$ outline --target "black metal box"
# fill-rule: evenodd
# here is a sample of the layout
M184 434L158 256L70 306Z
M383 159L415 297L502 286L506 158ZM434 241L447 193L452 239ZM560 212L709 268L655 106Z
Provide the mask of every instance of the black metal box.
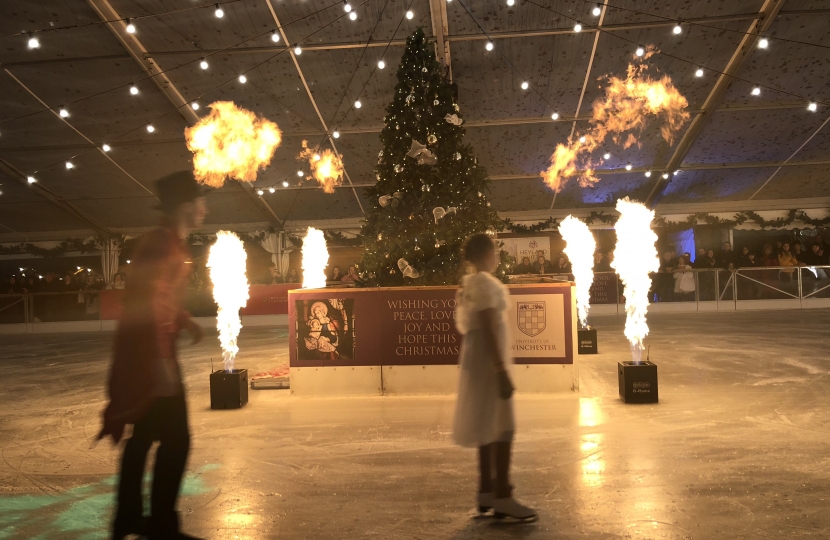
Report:
M597 332L594 328L578 329L578 354L598 354L597 339Z
M240 408L248 402L248 378L246 369L227 371L221 370L213 372L210 376L210 387L211 409L233 409Z
M619 393L621 399L626 403L658 403L658 387L657 366L649 361L636 362L630 361L618 363L618 371Z

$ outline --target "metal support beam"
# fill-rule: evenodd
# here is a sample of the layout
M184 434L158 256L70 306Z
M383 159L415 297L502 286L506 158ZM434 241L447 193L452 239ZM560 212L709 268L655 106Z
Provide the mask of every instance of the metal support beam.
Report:
M104 238L108 238L116 236L112 231L84 212L39 183L29 184L27 180L27 176L21 171L0 157L0 172L4 173L49 202L71 217L87 225Z
M331 146L335 153L339 154L333 138L329 132L328 126L323 118L315 99L305 78L292 47L289 53L308 96L309 99L317 115L323 130L326 135ZM271 14L280 33L285 46L290 48L292 45L288 39L273 6L273 0L265 0ZM361 211L365 215L365 212L361 200L356 190L352 189L354 196ZM343 167L344 175L349 185L352 185L352 181L344 165Z
M435 44L437 57L442 66L447 70L448 78L452 83L452 71L450 49L450 43L446 38L449 32L445 0L429 0L430 12L433 34L436 40Z
M786 0L766 0L757 15L750 24L747 30L727 64L713 86L702 107L703 112L692 120L690 125L678 143L672 156L662 170L671 171L678 169L702 131L704 126L712 116L733 80L733 76L737 75L748 59L755 47L760 36L768 31ZM646 203L650 208L654 207L664 192L672 177L664 179L658 174L658 179L647 198Z

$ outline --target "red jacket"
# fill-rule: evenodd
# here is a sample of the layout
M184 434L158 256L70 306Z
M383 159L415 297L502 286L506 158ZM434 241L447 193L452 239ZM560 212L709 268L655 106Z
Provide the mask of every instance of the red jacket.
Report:
M188 249L172 228L162 226L141 238L132 259L125 295L123 313L116 332L113 355L108 384L109 403L103 414L103 426L98 438L110 435L116 443L120 440L125 425L134 423L143 417L156 397L165 382L159 380L162 362L179 377L176 349L177 335L191 317L183 308L185 290L190 270Z

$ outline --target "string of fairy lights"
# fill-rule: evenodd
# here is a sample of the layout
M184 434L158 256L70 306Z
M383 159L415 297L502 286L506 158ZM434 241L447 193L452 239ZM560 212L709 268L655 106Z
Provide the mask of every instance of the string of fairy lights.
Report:
M111 143L143 128L149 134L157 132L154 123L184 107L197 111L201 108L199 100L234 81L242 85L247 84L249 73L290 49L298 57L302 52L302 43L332 24L346 17L353 21L358 20L358 9L370 0L365 0L355 8L348 0L339 0L334 3L287 23L245 39L235 44L142 78L66 102L62 105L0 121L1 125L45 112L52 112L64 119L70 118L70 105L128 87L129 96L138 96L141 92L140 84L148 79L172 72L197 62L202 71L210 69L209 58L268 35L273 43L279 43L282 29L339 5L343 6L344 13L303 38L296 41L293 48L286 47L250 68L157 117L94 147L90 147L70 157L42 167L27 174L26 179L29 184L37 183L36 173L62 165L68 170L76 168L73 160L95 150L106 153L112 150ZM634 46L634 55L641 58L648 53L661 55L695 66L694 76L701 79L708 73L725 76L751 85L750 96L759 97L763 89L779 92L805 101L807 111L814 113L827 104L823 100L811 99L769 84L760 84L736 75L700 65L694 61L659 50L650 49L635 41L605 28L588 24L589 16L599 17L605 8L676 22L671 33L677 36L683 34L685 25L760 37L756 43L757 49L766 50L775 42L779 42L824 48L830 48L825 45L715 26L698 21L690 21L589 0L582 0L588 9L584 18L574 14L569 15L531 0L522 1L574 22L573 30L575 34L588 29L612 35ZM30 50L41 48L41 41L49 32L69 31L100 24L121 24L127 33L134 34L140 31L140 20L196 10L212 11L213 17L220 20L225 16L224 7L243 0L224 0L168 11L72 25L20 31L4 37L22 37ZM458 0L466 13L486 37L485 52L496 51L521 81L519 85L522 91L532 90L547 106L553 121L566 121L536 86L516 68L509 58L494 42L494 36L487 32L463 0ZM386 68L384 56L403 22L414 18L411 1L375 67L338 123L342 123L351 111L362 107L361 96L376 70ZM336 118L371 40L371 34L332 118ZM257 194L274 193L279 185L289 188L293 173L278 183L258 190ZM336 127L325 135L318 148L331 137L337 139L341 134ZM385 3L377 22L372 30L373 34L387 5ZM306 173L301 169L294 174L303 179ZM508 7L515 7L515 0L505 0ZM629 162L624 168L631 171L633 167ZM644 173L648 178L653 174L650 170ZM663 172L663 177L668 178L669 172ZM612 156L606 151L605 160Z

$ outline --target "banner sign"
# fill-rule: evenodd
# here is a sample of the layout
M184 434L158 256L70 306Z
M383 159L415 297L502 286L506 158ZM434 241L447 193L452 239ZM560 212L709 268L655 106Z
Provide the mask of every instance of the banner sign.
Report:
M519 238L499 238L498 241L504 245L500 248L516 259L516 264L521 264L523 257L528 257L532 263L537 261L538 256L537 251L543 251L546 259L551 260L550 237L523 237Z
M402 287L401 288L293 290L289 292L289 341L290 363L292 367L401 365L451 365L457 363L462 340L455 327L455 287ZM511 285L509 303L509 341L516 363L533 364L572 364L574 324L571 283Z
M617 290L622 291L622 287L617 287L618 281L618 277L616 273L595 273L593 283L590 289L590 305L611 304L617 304Z

